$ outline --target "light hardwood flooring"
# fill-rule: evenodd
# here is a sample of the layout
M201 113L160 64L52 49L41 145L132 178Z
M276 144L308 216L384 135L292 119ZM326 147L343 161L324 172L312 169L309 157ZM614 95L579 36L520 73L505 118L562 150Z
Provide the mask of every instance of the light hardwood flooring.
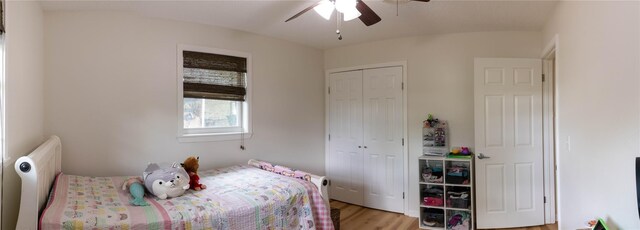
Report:
M330 204L332 208L336 208L340 209L340 229L343 230L377 229L400 230L414 230L419 229L418 220L419 219L406 216L402 214L389 212L373 209L363 207L338 201L332 200ZM521 228L502 229L505 230L557 230L557 224L549 225Z

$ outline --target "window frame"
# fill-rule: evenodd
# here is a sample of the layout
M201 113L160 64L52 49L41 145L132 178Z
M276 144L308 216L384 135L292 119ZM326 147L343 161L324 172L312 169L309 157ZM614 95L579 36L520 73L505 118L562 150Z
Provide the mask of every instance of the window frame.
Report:
M236 140L250 138L252 134L251 119L251 111L250 107L251 103L252 87L252 57L250 53L216 48L189 45L181 44L177 44L177 72L176 76L177 88L177 125L178 132L177 134L179 142L196 142L213 141ZM245 101L240 103L239 112L241 115L241 131L234 127L212 128L192 128L190 129L184 128L184 112L183 79L183 51L190 51L225 55L246 58L247 62L247 70L245 78L246 84L246 90Z

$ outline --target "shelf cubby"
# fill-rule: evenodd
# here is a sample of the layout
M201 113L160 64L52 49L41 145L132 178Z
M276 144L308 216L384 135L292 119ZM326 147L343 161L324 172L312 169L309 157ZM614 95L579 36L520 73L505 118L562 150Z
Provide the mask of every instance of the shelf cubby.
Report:
M420 228L425 229L475 229L474 224L474 199L473 188L474 184L473 177L473 158L465 159L434 156L423 156L419 158L419 180L420 198L419 202L420 206Z

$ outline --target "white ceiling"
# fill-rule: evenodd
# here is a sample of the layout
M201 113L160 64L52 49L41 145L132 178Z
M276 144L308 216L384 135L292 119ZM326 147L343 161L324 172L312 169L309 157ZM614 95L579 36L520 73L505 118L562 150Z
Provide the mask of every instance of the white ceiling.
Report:
M383 20L377 24L367 27L358 19L342 23L343 40L338 40L335 34L336 27L335 12L330 21L326 21L312 10L292 21L285 23L285 20L305 8L316 2L316 0L295 1L271 0L246 0L224 1L213 0L203 1L92 1L64 1L51 0L42 2L44 10L107 10L130 11L153 17L165 18L225 27L283 39L323 49L366 42L401 37L429 34L487 31L505 31L509 30L528 31L539 31L553 11L557 2L540 0L534 1L497 1L479 0L469 1L447 0L433 0L429 3L400 1L397 8L395 0L365 0L366 4L376 12Z

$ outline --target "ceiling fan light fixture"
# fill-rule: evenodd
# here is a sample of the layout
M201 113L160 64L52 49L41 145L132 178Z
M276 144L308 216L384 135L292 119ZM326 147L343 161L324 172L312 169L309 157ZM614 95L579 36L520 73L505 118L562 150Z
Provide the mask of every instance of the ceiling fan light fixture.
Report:
M357 10L356 8L357 0L335 0L335 6L336 10L342 13L344 13L348 12L352 10Z
M343 13L343 17L344 21L348 21L352 20L361 16L361 14L356 8L352 8L352 9L347 11Z
M327 20L330 20L332 14L334 9L334 4L329 0L322 0L319 5L317 5L314 9L318 14Z

